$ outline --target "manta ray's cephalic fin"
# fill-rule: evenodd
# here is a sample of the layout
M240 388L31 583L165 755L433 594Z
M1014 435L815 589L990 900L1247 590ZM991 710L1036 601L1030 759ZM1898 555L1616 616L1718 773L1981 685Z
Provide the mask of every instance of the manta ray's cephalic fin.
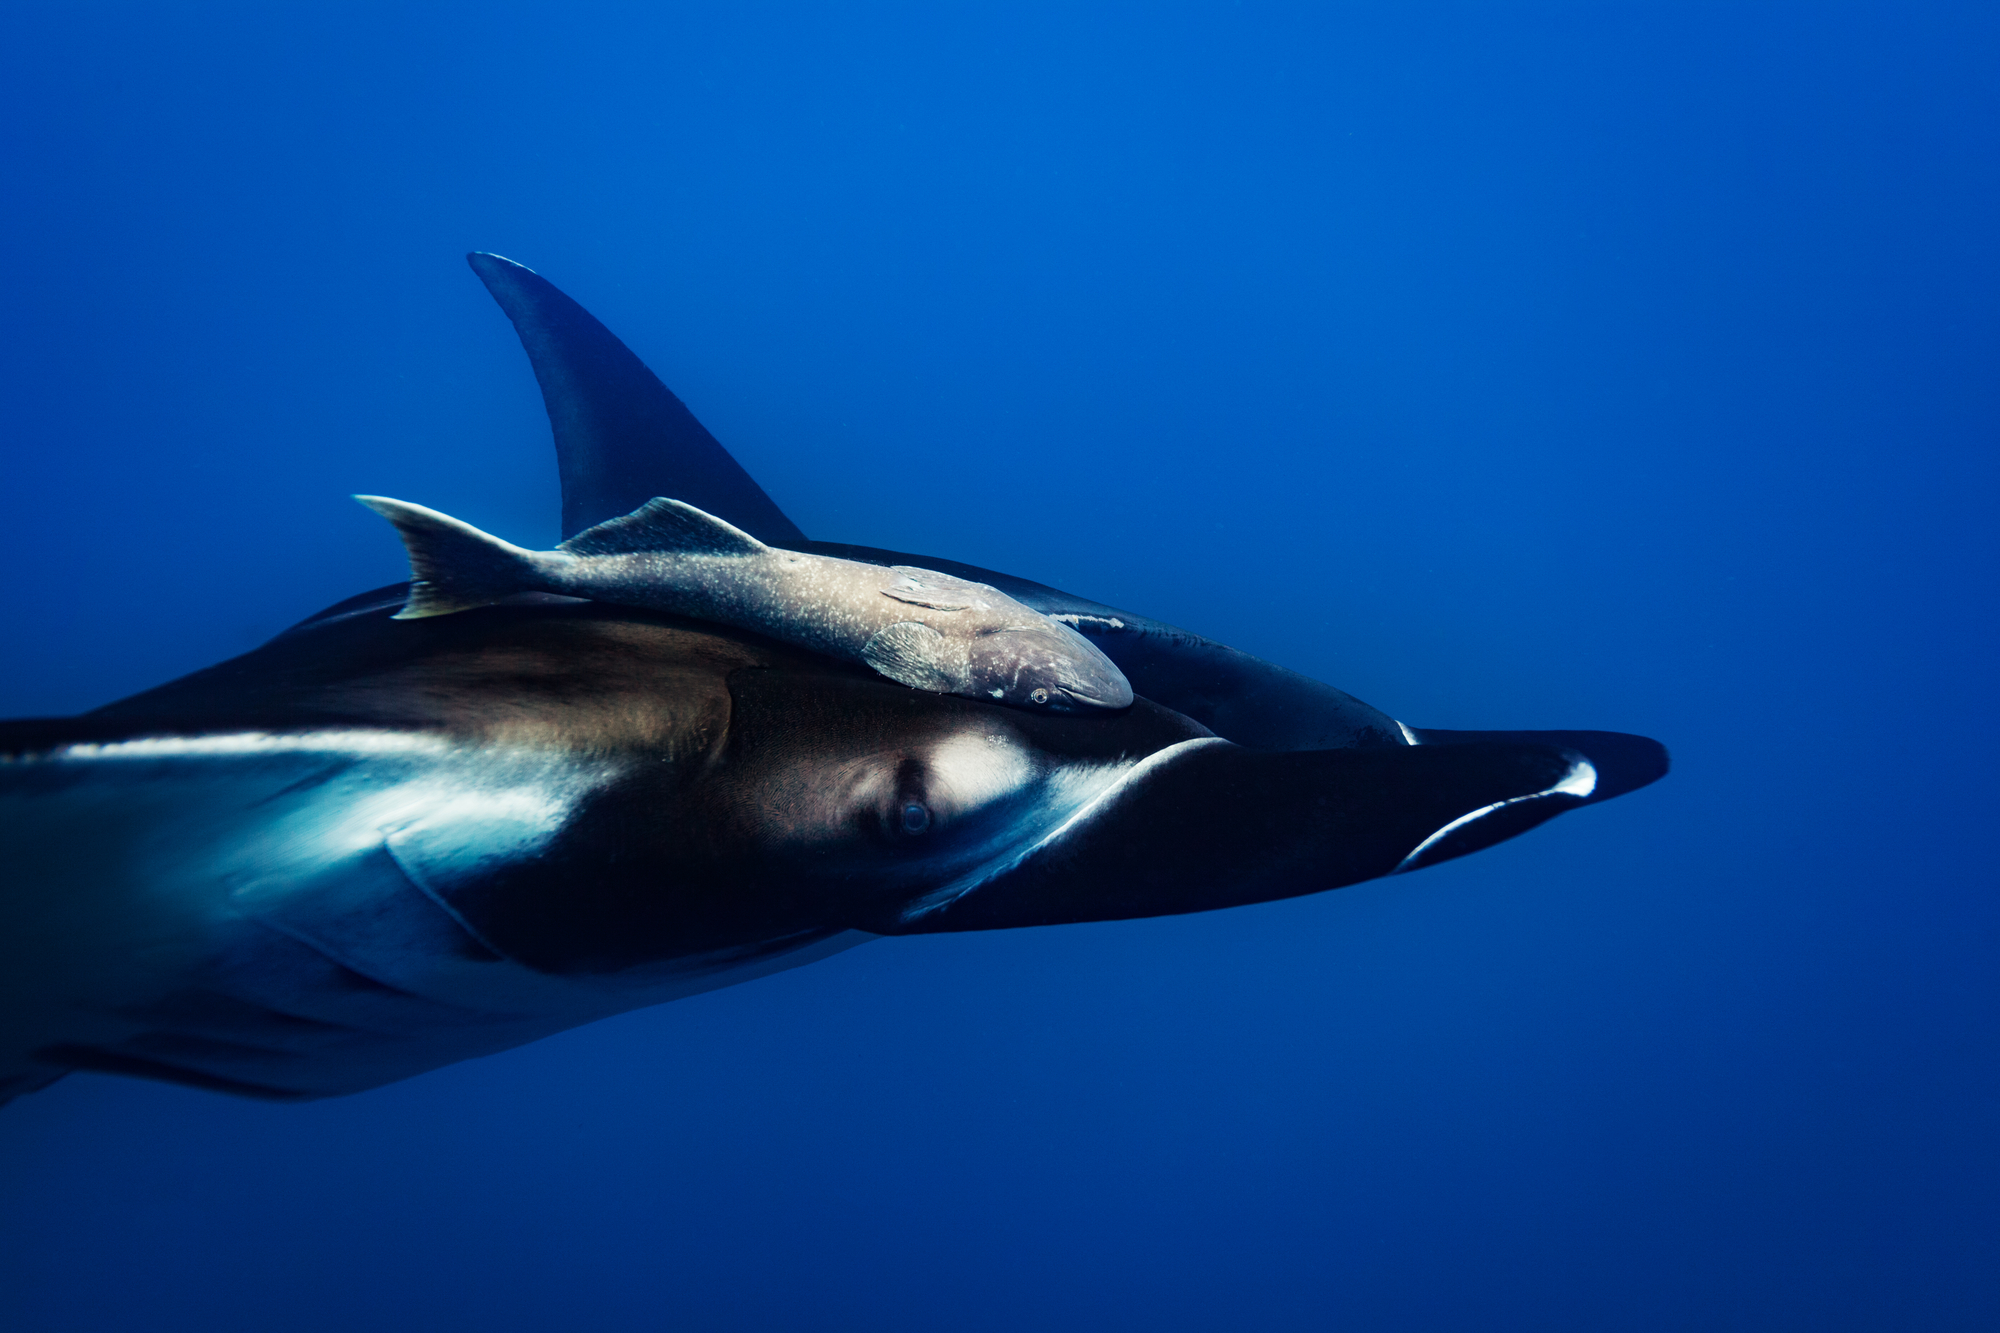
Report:
M540 384L554 433L562 487L562 534L565 540L601 522L630 513L658 495L677 498L719 517L768 543L804 542L804 534L663 383L614 334L574 300L528 268L497 255L475 251L467 261L514 324Z
M1289 752L1256 751L1216 739L1196 739L1158 751L1055 832L1011 861L867 925L878 933L914 934L1152 917L1277 900L1414 870L1491 846L1590 800L1600 779L1594 765L1578 751L1540 743L1494 742Z
M687 502L772 545L891 567L911 564L989 585L1086 635L1122 670L1137 693L1183 713L1230 740L1254 749L1292 752L1517 743L1573 749L1594 765L1599 784L1591 795L1562 794L1560 804L1595 803L1652 783L1669 769L1666 750L1647 738L1601 731L1477 732L1414 729L1341 690L1176 627L1018 577L930 555L808 539L649 369L586 309L530 269L490 253L473 253L468 261L515 324L543 390L554 431L563 483L565 539L663 496ZM360 613L402 598L398 587L343 602L310 620Z

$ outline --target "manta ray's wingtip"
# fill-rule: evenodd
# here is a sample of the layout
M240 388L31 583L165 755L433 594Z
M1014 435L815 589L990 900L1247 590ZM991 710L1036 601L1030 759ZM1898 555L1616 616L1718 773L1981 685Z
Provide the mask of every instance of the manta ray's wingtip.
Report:
M597 524L626 515L656 496L676 496L766 542L803 542L805 535L650 370L594 316L542 275L502 255L474 251L466 261L515 326L542 390L554 434L562 485L562 534L568 539Z
M474 251L467 253L466 260L473 270L483 278L490 273L503 273L507 269L518 269L531 275L536 272L524 264L494 252Z

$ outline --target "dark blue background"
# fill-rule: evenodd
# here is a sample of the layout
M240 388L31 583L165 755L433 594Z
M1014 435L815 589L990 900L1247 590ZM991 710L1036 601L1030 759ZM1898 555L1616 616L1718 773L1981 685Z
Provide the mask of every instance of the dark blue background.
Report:
M2000 21L1990 4L1603 4L892 5L9 5L0 49L6 617L0 712L74 712L235 653L331 600L401 576L397 542L348 492L404 495L525 542L555 538L555 476L538 394L511 331L459 257L490 248L534 266L603 318L664 376L810 534L986 563L1169 620L1336 683L1417 726L1622 728L1667 740L1678 768L1662 785L1423 875L1252 909L1164 920L893 942L350 1099L293 1108L82 1075L0 1112L0 1325L12 1330L1966 1329L2000 1327L2000 911L1994 888L1996 425L2000 425Z

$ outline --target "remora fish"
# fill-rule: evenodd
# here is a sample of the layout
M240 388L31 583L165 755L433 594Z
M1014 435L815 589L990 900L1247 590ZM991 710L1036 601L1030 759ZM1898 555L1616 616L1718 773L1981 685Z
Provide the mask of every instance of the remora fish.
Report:
M666 612L742 628L868 666L891 680L915 688L1052 711L1126 708L1134 698L1123 672L1082 635L984 584L913 566L884 566L772 547L719 518L677 500L657 497L630 514L598 524L548 552L520 548L439 512L388 497L356 496L396 526L413 567L410 597L397 619L428 618L488 605L525 592L549 593Z

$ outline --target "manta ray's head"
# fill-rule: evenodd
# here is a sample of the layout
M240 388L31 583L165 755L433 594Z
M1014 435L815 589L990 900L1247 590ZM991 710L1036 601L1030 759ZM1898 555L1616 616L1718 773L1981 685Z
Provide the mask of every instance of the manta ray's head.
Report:
M729 631L587 605L492 610L433 621L356 623L355 634L399 662L390 675L350 676L313 708L432 708L472 752L529 746L567 773L552 834L512 861L482 861L476 886L448 894L453 910L499 951L549 973L614 973L650 965L706 966L846 930L909 933L1160 915L1292 896L1421 866L1484 846L1588 798L1597 777L1589 762L1561 745L1518 743L1281 752L1243 748L1143 696L1121 711L1040 712L904 687L851 664ZM399 846L398 859L434 880L456 871L413 865L414 849Z

